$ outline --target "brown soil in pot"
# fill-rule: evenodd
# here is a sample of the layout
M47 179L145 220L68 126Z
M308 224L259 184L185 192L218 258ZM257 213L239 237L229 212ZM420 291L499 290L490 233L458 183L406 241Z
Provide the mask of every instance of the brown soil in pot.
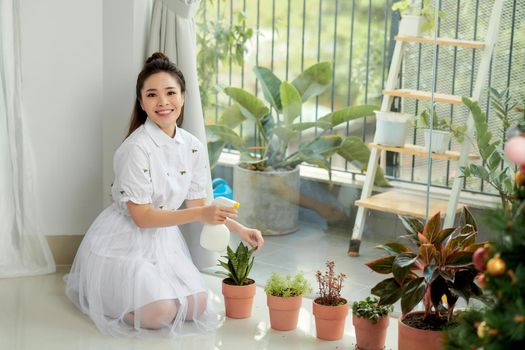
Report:
M446 317L447 316L438 318L433 315L425 319L424 317L424 313L413 313L406 316L402 321L405 324L414 328L425 330L440 331L449 328L453 327L457 324L455 321L449 322Z
M250 285L256 282L254 280L250 278L246 278L244 282L246 282L241 286ZM226 278L222 280L225 284L232 285L236 285L231 278Z

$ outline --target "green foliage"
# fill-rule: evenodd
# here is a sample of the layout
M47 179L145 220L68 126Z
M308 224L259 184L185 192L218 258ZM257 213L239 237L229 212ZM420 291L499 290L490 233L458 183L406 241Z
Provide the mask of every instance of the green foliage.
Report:
M438 117L436 110L432 111L425 109L420 115L420 119L422 127L426 129L431 129L431 119L430 115L432 114L432 129L435 130L446 131L450 132L455 139L459 142L462 143L464 140L466 129L466 125L453 124L450 117Z
M330 62L322 62L309 67L291 82L282 81L266 68L257 66L253 70L261 86L266 103L244 89L229 86L223 90L235 103L226 109L216 125L206 125L211 166L215 166L218 156L227 143L241 152L241 162L249 169L261 171L269 168L276 169L292 169L304 162L315 165L327 170L331 179L330 157L337 154L366 171L370 152L361 139L354 136L342 137L331 133L332 129L343 123L372 115L377 106L367 105L347 107L328 114L320 118L315 122L301 122L302 106L305 101L318 96L331 86L332 68ZM257 147L249 147L248 142L231 129L236 128L248 120L256 125L256 135ZM380 169L376 177L376 184L381 185L388 184ZM291 152L288 145L295 140L298 144L297 149ZM314 128L318 130L309 137L303 132Z
M359 317L369 319L374 325L382 318L389 315L393 310L393 305L378 305L379 300L374 297L367 297L366 299L359 301L354 302L352 305L352 310L353 314Z
M219 260L218 266L221 266L228 272L223 274L231 279L234 284L241 286L245 284L254 262L254 257L252 257L254 250L250 249L241 242L240 242L235 252L228 245L227 250L227 255L222 257L227 259L226 262Z
M201 97L201 101L204 111L210 104L210 93L216 91L214 87L218 71L218 62L225 63L228 59L232 59L232 63L240 66L244 64L244 55L247 50L247 43L253 35L253 29L246 26L246 15L242 12L238 12L235 17L235 22L231 24L223 20L205 20L201 15L196 18L203 18L203 20L197 22L197 61L197 70ZM203 11L208 0L204 0L198 11Z
M436 23L435 20L435 8L431 4L431 0L422 0L422 2L419 0L399 0L392 5L392 11L399 11L401 15L407 15L422 16L425 20L420 30L424 33L430 31L435 28ZM444 16L444 12L439 10L438 17L443 18Z
M311 291L311 287L309 283L301 272L298 272L292 279L291 275L282 276L274 272L266 283L265 290L266 293L274 296L283 297L292 297L296 296L303 295Z
M393 276L382 281L372 288L371 292L380 298L379 305L391 305L401 298L401 306L404 314L409 312L422 300L425 310L425 318L441 318L445 317L450 321L457 300L461 297L468 302L471 297L480 297L482 293L479 287L474 283L474 279L478 273L473 264L472 259L473 252L484 243L476 243L477 226L471 214L465 206L462 217L462 226L455 228L442 229L441 224L440 213L435 214L425 225L421 220L402 216L402 221L408 233L407 237L418 250L413 251L409 247L397 242L388 243L377 247L386 251L389 255L377 259L366 264L374 271L383 274L392 274ZM445 302L443 296L447 297Z
M497 190L503 207L509 207L511 195L514 190L514 166L509 163L504 157L502 144L500 139L493 141L493 136L489 129L486 113L482 111L478 103L464 96L462 99L465 105L469 108L474 121L476 133L476 141L480 155L483 161L483 165L471 164L461 168L464 178L474 176L484 181ZM507 106L515 106L508 98L506 92L500 93L493 89L491 91L491 100L495 109L496 114L502 122L502 136L516 117Z

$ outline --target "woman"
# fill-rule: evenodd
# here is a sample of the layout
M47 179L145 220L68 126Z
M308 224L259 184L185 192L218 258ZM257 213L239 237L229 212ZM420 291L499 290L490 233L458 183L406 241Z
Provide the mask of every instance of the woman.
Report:
M162 53L154 53L146 62L137 79L135 105L127 138L117 150L114 159L115 180L112 186L113 203L99 215L86 234L78 251L70 273L66 278L66 294L81 310L91 317L101 332L113 335L134 335L161 329L171 335L178 335L203 332L215 329L217 318L210 306L204 280L194 265L178 225L196 221L212 224L224 224L254 248L260 248L264 242L259 230L247 228L231 219L238 213L232 208L205 204L208 173L205 151L201 142L180 127L183 117L185 82L181 71ZM179 209L184 202L186 209Z

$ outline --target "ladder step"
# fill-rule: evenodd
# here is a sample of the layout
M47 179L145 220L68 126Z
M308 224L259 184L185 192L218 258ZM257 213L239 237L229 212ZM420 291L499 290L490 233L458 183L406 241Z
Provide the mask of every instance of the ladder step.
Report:
M432 96L431 92L408 89L396 89L394 90L385 90L384 93L386 95L393 96L402 97L420 100L432 100ZM438 93L434 93L434 101L439 102L453 104L462 106L463 102L460 96Z
M476 49L482 49L485 47L485 43L480 41L471 41L455 39L445 38L439 38L435 39L430 37L412 37L396 36L395 40L399 41L420 43L441 45L446 46L451 46L467 48Z
M398 153L411 155L421 157L428 157L428 151L425 147L417 145L409 144L405 144L404 147L387 146L373 143L369 143L369 148L376 148L382 151L389 151ZM456 161L459 160L460 153L455 151L447 151L443 154L437 153L432 153L432 159ZM479 155L475 154L469 154L469 160L476 160L480 159Z
M398 215L405 215L420 218L426 218L426 197L395 191L387 191L370 197L368 198L355 201L355 205L366 208L391 213ZM430 198L429 215L431 216L439 211L442 217L446 214L448 203L448 201ZM462 204L458 204L455 212L460 212L463 206Z

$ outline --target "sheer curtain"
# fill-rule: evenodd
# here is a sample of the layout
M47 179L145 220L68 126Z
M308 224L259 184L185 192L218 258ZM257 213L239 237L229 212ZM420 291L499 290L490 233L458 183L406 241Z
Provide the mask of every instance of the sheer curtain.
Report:
M148 56L157 51L163 52L180 68L184 75L186 83L186 90L183 128L191 133L206 146L206 138L202 108L200 98L197 76L196 59L196 38L194 16L200 1L196 0L154 0L151 23L147 46ZM190 249L194 262L199 269L216 265L219 254L210 252L202 248L199 243L200 234L203 225L197 222L181 227L182 232ZM211 173L210 176L208 190L208 201L212 201Z
M39 230L37 220L33 187L34 175L29 145L23 122L21 98L20 41L18 0L0 0L0 277L15 277L51 273L55 271L55 264L46 240Z

